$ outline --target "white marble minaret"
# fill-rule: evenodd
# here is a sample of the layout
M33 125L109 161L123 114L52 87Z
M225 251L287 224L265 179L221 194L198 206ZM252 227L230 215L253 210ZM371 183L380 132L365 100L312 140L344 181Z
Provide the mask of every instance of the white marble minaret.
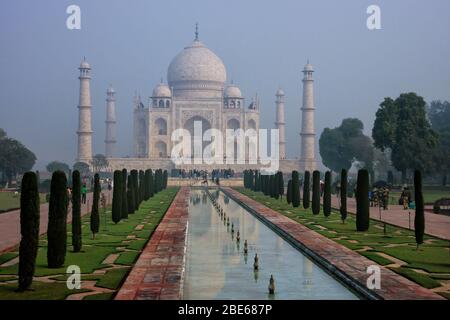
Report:
M285 115L284 111L285 97L284 93L280 88L276 93L276 121L275 123L276 127L279 131L279 155L280 159L285 159L286 157L285 144Z
M303 104L301 109L302 111L302 124L300 136L301 136L301 143L300 166L300 172L316 170L315 147L314 113L313 82L314 81L312 75L314 71L311 64L308 62L304 68L303 72L304 76L302 81L303 83Z
M78 146L77 161L90 164L92 157L92 132L93 134L91 123L91 108L92 108L90 95L90 91L91 67L84 58L79 68L80 72L80 82L79 109L79 125L77 133L78 137Z
M105 156L108 158L112 158L115 154L116 138L116 126L115 103L115 93L114 89L110 86L107 90L106 107L106 119L105 124L106 124L105 147Z

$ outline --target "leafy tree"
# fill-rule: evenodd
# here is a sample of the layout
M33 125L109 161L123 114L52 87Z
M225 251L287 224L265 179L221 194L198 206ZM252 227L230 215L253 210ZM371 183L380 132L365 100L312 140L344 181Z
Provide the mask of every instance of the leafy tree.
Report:
M8 182L9 182L19 174L21 174L31 170L34 165L36 161L36 156L20 142L14 139L7 137L4 130L0 129L0 173L1 171Z
M91 161L92 169L93 167L94 172L98 172L108 167L109 164L107 158L102 154L97 154L95 155L94 155Z
M374 140L374 145L381 150L387 149L391 149L391 158L393 166L402 173L402 177L403 183L406 179L408 169L418 168L422 171L428 170L433 167L433 152L437 144L437 135L432 129L426 115L424 99L416 94L416 93L402 93L397 99L385 98L377 112L372 132L372 136Z
M373 166L374 156L373 145L370 137L364 135L363 132L364 127L362 122L358 119L354 118L348 118L343 120L340 126L333 129L325 128L320 137L319 144L320 154L325 165L332 170L338 172L343 168L349 170L353 162L357 161L363 164L369 171L373 171Z
M76 162L73 166L73 170L78 170L81 176L84 176L89 174L90 170L89 164L88 164L84 162Z
M331 172L326 170L325 177L324 193L323 198L323 210L325 217L328 217L331 213Z
M19 290L22 291L29 289L32 282L35 270L35 263L38 249L39 239L40 207L40 201L38 188L37 177L34 172L28 172L23 175L21 186L20 211L20 225L21 239L19 249L19 282Z
M51 185L51 189L48 212L47 247L47 260L49 268L58 268L64 265L66 252L67 238L67 209L68 205L67 184L66 174L62 171L55 171L52 176Z
M81 179L79 170L74 170L72 174L72 234L72 243L74 252L80 252L82 247L82 237L81 214Z
M357 183L356 196L357 209L356 216L356 223L357 231L367 231L369 228L370 217L369 214L369 200L368 196L369 192L369 177L367 169L362 169L358 171Z
M95 234L99 232L100 219L99 216L99 199L101 190L99 178L99 174L97 172L94 177L94 183L93 200L90 218L90 229L93 235L93 239L95 239Z
M414 221L415 237L417 245L417 249L423 242L425 228L424 205L422 189L422 179L420 170L415 170L414 175L414 182L415 204L415 217Z
M312 212L315 216L316 215L320 213L320 172L316 170L314 171L313 172L313 185L312 190L313 188L312 199Z
M309 171L305 171L304 177L303 190L303 207L304 209L308 209L310 205L310 173Z
M294 170L291 175L292 185L292 206L295 207L299 207L300 203L299 176L299 175L298 171Z
M114 185L113 186L113 191L112 212L112 219L115 224L116 224L121 220L122 204L122 196L123 192L122 183L122 171L118 170L114 171L113 181Z
M347 217L347 184L348 180L347 175L347 170L343 169L341 171L341 177L340 182L341 186L340 193L340 213L342 222L344 223Z
M122 196L121 198L122 202L121 219L128 219L128 210L127 191L127 179L128 173L127 175L127 170L124 168L122 171L122 177L121 181L122 189Z
M428 116L432 124L433 130L439 131L440 130L446 128L450 125L450 101L444 101L436 100L431 102L427 109Z
M286 195L287 203L290 204L292 203L292 182L291 178L288 182L287 193Z
M68 165L65 163L57 161L53 161L48 164L47 164L46 168L48 172L53 173L56 171L62 171L67 174L69 173L70 169L69 165Z

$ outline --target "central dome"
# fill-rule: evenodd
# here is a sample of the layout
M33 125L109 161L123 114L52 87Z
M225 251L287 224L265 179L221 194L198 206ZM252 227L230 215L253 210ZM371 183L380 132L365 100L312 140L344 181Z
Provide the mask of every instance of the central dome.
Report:
M167 76L169 86L174 88L174 91L181 90L185 91L198 90L203 90L221 91L226 81L226 69L221 59L201 42L196 39L191 45L184 48L170 63Z

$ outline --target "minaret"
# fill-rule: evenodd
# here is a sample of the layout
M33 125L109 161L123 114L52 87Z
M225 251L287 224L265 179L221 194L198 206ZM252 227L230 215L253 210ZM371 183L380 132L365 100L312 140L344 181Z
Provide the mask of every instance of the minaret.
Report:
M286 157L285 144L285 117L284 108L285 100L285 96L284 92L280 89L276 92L276 121L275 123L276 127L279 131L279 155L280 159L285 159Z
M314 113L313 90L313 79L312 75L314 71L311 64L308 62L303 70L304 77L303 78L303 105L301 109L302 111L302 124L300 136L301 136L301 143L300 166L300 172L316 170L315 147Z
M77 133L78 135L78 148L77 161L80 162L90 163L92 159L92 132L93 134L91 123L91 108L92 108L90 95L90 91L91 67L84 58L79 68L80 72L80 82L79 109L79 125Z
M106 158L111 158L115 155L116 137L116 127L115 104L115 93L114 89L110 86L107 90L106 107L106 119L105 124L106 124L105 147L105 154Z

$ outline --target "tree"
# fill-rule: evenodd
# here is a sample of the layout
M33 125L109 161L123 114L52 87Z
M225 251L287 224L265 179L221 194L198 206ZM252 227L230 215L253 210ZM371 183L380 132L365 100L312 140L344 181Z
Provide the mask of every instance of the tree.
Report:
M273 195L275 199L279 199L280 194L279 193L279 176L278 172L273 175L273 187L272 185L273 191Z
M367 231L369 228L370 219L369 212L369 200L368 196L369 190L369 177L367 169L362 169L358 171L356 194L357 211L356 214L356 225L357 231Z
M8 182L9 182L19 174L21 174L31 170L34 165L36 161L36 156L20 142L14 139L7 137L4 130L0 129L0 171L4 176Z
M145 182L145 190L144 192L145 196L145 200L148 200L150 197L150 179L150 169L146 169L148 170L145 170L145 178L144 176Z
M67 185L67 181L66 174L62 171L58 171L53 172L51 183L51 188L48 213L47 246L47 259L49 268L58 268L64 265L66 252L67 238L67 208L68 204Z
M323 198L323 210L325 217L328 217L331 213L331 172L326 170L325 177L324 193Z
M415 168L419 169L422 171L428 170L433 167L433 158L434 150L437 144L437 135L432 129L426 115L425 104L425 100L414 92L401 94L397 99L385 98L377 112L372 133L372 137L374 140L374 145L381 150L387 149L391 149L391 158L393 166L402 173L402 181L406 182L407 170Z
M304 209L308 209L310 205L310 173L309 171L305 171L304 177L303 190L303 207Z
M132 169L130 173L131 174L133 186L134 200L135 201L134 206L135 211L139 209L139 203L140 205L139 197L139 193L138 176L138 172L136 169Z
M78 170L81 176L85 176L89 174L90 170L89 164L88 164L84 162L76 162L73 166L73 170Z
M23 175L21 186L20 211L20 225L21 239L19 249L19 270L18 274L19 278L18 285L20 291L27 290L31 286L35 270L35 263L38 250L39 238L40 208L40 200L38 188L37 177L34 172L28 172Z
M70 166L65 163L57 161L53 161L48 164L47 164L46 168L48 172L53 173L56 171L62 171L66 174L68 174L70 170Z
M277 174L278 174L278 193L280 196L282 198L284 194L284 183L283 174L280 170Z
M82 247L82 237L81 214L81 179L79 170L74 170L72 174L72 244L74 252L80 252Z
M121 220L122 204L122 191L123 193L122 184L122 171L118 170L114 171L113 181L114 185L113 186L113 191L112 212L112 219L115 224L116 224Z
M333 171L338 172L343 168L349 170L353 162L357 161L363 164L369 171L373 172L374 151L371 139L363 134L364 127L361 120L354 118L348 118L343 120L340 126L333 129L325 128L320 137L319 144L320 154L325 165Z
M140 203L145 200L144 192L145 190L145 175L144 171L140 170L139 171L139 195Z
M261 176L259 171L256 171L255 174L255 191L257 192L261 191Z
M150 198L153 197L154 193L154 176L151 168L149 171L149 196Z
M164 170L163 175L163 189L166 189L167 188L168 180L168 174L167 170Z
M90 218L90 229L93 235L93 239L95 239L95 234L99 232L100 219L99 216L99 200L101 189L100 184L99 175L97 172L94 177L94 183L93 200Z
M121 200L122 202L121 219L128 219L128 210L127 191L127 169L124 168L122 171L122 176L121 180L122 192Z
M315 216L316 215L320 213L320 172L316 170L314 171L313 172L313 185L312 190L313 188L312 199L312 212Z
M342 222L345 223L345 221L347 217L347 181L348 183L347 174L347 170L343 169L341 171L341 177L340 182L341 186L340 193L340 213Z
M414 182L415 204L415 218L414 220L415 236L417 247L424 242L423 241L425 228L424 205L422 189L422 179L420 170L415 170L414 175Z
M292 203L292 182L291 178L288 182L286 198L287 199L287 203L290 204Z
M134 205L135 205L134 192L133 188L134 188L132 175L131 174L128 176L127 185L127 200L128 214L130 214L134 213L135 210Z
M271 174L269 180L269 194L272 199L274 196L274 176L275 175Z
M299 175L298 171L294 170L291 175L292 185L292 206L296 208L297 207L299 207L300 203L299 176Z
M107 158L102 154L98 154L94 155L91 161L91 164L94 172L98 172L108 167L109 164Z
M446 101L443 102L439 101L432 101L430 105L427 109L428 116L430 120L433 130L438 134L438 142L433 155L433 172L440 174L442 177L442 183L445 187L447 183L447 176L450 171L450 102Z

